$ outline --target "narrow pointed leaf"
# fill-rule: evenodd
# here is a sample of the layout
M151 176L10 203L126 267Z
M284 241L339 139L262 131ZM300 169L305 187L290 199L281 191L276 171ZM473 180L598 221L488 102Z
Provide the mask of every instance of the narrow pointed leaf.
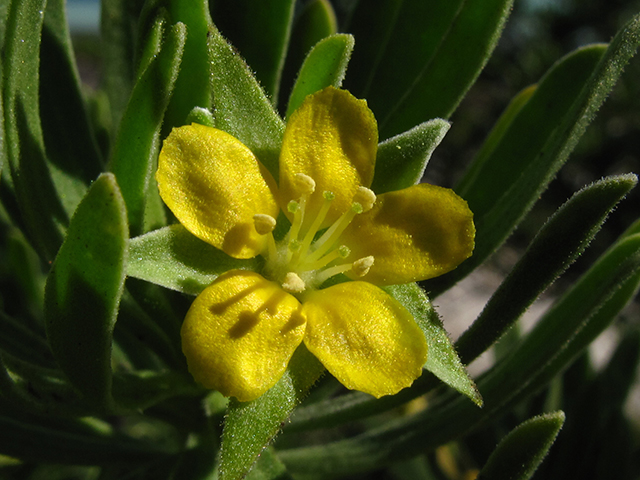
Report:
M40 74L40 106L43 134L48 158L57 176L65 179L62 198L68 212L73 212L85 193L88 186L102 172L103 162L85 107L67 23L65 4L64 0L48 0L45 15L41 49Z
M5 168L5 173L10 175L16 203L19 209L20 221L26 229L26 234L34 247L43 258L52 260L62 240L62 233L69 217L58 196L47 164L40 120L38 92L39 88L39 62L40 40L46 2L42 0L30 0L22 2L16 1L11 3L6 30L3 63L3 98L5 142L8 164Z
M192 295L197 295L214 281L220 274L233 269L257 270L259 264L257 259L238 260L230 257L223 252L194 236L180 225L172 225L132 239L130 243L130 254L127 269L128 275L175 290Z
M427 338L428 350L427 361L423 368L432 373L443 382L469 398L478 406L482 406L482 398L473 381L467 372L450 340L441 320L422 289L415 284L396 285L384 288L411 313Z
M109 407L111 384L111 339L124 282L128 235L125 206L113 175L105 174L95 181L79 206L71 222L68 235L57 256L47 282L45 292L45 314L47 334L54 357L72 384L89 400L104 407Z
M288 118L302 103L305 97L328 86L340 87L344 78L346 70L354 45L354 40L351 35L341 34L336 34L319 41L308 54L303 63L290 96L286 117Z
M211 69L207 54L207 38L212 25L207 0L168 0L159 4L165 4L172 24L179 22L186 26L186 40L184 46L184 52L180 66L180 71L175 84L175 89L167 110L163 133L168 134L172 127L184 125L188 114L195 107L208 108L211 103L211 88L210 83Z
M511 8L512 0L443 0L426 2L385 0L378 2L360 2L352 16L348 31L354 34L361 49L355 52L351 71L355 74L348 77L346 87L356 95L366 97L380 124L380 138L384 139L407 130L413 126L433 118L449 118L485 65L499 38Z
M324 372L324 367L301 345L292 357L287 370L278 383L258 399L248 402L242 403L232 399L229 405L223 431L220 465L220 480L234 480L243 478L255 463L261 453L278 433L294 409L307 394L310 388Z
M187 374L170 371L165 372L147 371L136 371L138 372L118 374L113 376L113 396L118 407L138 411L144 410L165 400L178 396L197 396L203 393L203 388L195 384Z
M40 366L51 368L55 366L51 352L45 338L36 334L17 320L7 315L3 312L0 312L0 350L20 359L33 363Z
M151 62L136 84L122 119L118 136L115 145L110 167L117 179L127 206L128 216L132 233L141 233L143 226L146 196L157 157L160 141L159 136L165 110L171 97L180 66L186 33L184 25L176 24L170 30L158 56Z
M325 475L342 475L378 467L434 448L461 436L478 426L508 411L529 395L539 390L567 366L606 328L637 291L640 283L640 235L635 234L621 239L561 298L515 351L478 380L477 384L485 402L483 409L479 409L465 399L447 394L433 401L431 408L414 416L390 422L353 438L322 445L281 451L278 455L292 473L306 472Z
M262 453L259 460L246 477L246 480L292 480L292 478L286 471L286 467L279 460L274 453L271 448L266 448Z
M281 107L281 111L285 111L286 104L291 102L291 93L298 74L302 66L313 47L324 39L337 34L337 21L335 13L329 0L314 0L305 4L300 13L295 15L292 32L281 81L281 90L279 103ZM333 62L336 60L328 56L323 56L321 62ZM290 106L286 110L288 118L292 110ZM342 71L341 83L344 73Z
M178 452L179 447L175 441L155 443L146 443L118 434L106 423L102 425L102 430L80 420L63 418L53 419L49 416L30 415L13 406L9 405L0 398L0 429L3 433L0 437L0 453L9 456L31 462L76 465L91 465L138 464L145 461L156 461Z
M490 347L520 317L539 295L581 255L599 230L610 211L614 209L617 204L637 183L636 175L624 175L616 177L609 177L586 187L577 193L550 218L533 240L525 253L489 301L480 315L468 330L458 339L456 346L465 364L469 363Z
M508 434L495 449L478 475L477 480L526 480L530 479L554 442L565 420L565 415L561 411L535 417L521 424Z
M212 79L213 107L216 127L234 136L252 150L252 151L269 170L275 178L279 178L278 171L278 162L284 127L283 121L275 111L258 82L245 62L214 27L209 38L209 59L212 65Z
M111 129L113 133L117 132L121 117L127 105L135 79L136 68L134 59L135 55L136 30L135 25L144 0L102 0L101 5L101 40L104 88L109 100L109 107L111 114Z
M434 119L416 126L408 131L391 138L379 144L378 149L374 179L371 187L377 194L402 189L418 183L421 179L428 162L433 152L443 139L450 127L450 123L441 119Z
M259 0L236 0L231 3L219 1L212 2L212 15L214 22L239 51L251 67L260 83L276 106L279 93L279 85L285 57L288 48L295 1L291 0L273 0L266 2Z
M604 53L602 45L586 47L562 59L545 77L527 103L516 117L500 142L491 153L495 160L487 160L483 169L486 173L475 172L475 179L457 192L468 201L473 212L477 230L475 254L454 271L428 283L428 290L436 295L464 277L497 249L529 211L566 160L597 111L621 74L623 69L640 44L640 14L630 21L616 36ZM541 124L548 127L540 130L543 138L530 137L531 131L537 131ZM533 143L528 150L519 150L525 144L524 137ZM555 103L566 107L550 115ZM483 182L491 178L489 190ZM494 178L490 172L502 172ZM521 162L513 162L512 158L519 158Z
M532 242L528 250L490 300L472 327L459 338L456 347L463 363L468 364L500 337L520 316L545 288L573 262L593 239L607 215L617 203L636 184L636 178L632 174L615 177L609 177L586 188L574 195L547 223ZM330 426L343 422L376 414L401 405L429 391L438 384L425 374L411 386L390 399L373 400L369 397L354 392L338 398L297 409L290 429L297 430ZM636 231L632 228L629 235Z

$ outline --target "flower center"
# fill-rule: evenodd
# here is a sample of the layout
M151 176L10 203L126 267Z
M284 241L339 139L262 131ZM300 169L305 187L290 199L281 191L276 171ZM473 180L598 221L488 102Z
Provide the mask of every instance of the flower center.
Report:
M296 189L300 195L299 199L288 202L287 209L293 216L291 227L284 239L276 243L273 234L277 221L269 215L258 214L253 217L256 230L259 234L268 236L266 250L261 254L266 258L265 276L281 284L283 289L295 295L318 288L324 282L333 276L351 271L359 277L366 275L374 262L374 256L368 256L349 262L350 249L339 242L340 237L356 215L369 211L377 200L374 192L365 187L359 187L348 210L344 212L333 224L319 235L319 230L325 219L335 195L329 191L323 191L323 203L313 219L309 218L305 224L305 215L309 214L306 207L311 194L315 192L316 184L312 177L299 173L295 175Z

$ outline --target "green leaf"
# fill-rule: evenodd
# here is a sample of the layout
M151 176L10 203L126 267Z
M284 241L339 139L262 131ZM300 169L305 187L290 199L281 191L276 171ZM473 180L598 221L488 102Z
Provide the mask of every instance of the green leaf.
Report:
M133 411L142 411L163 401L178 396L195 396L203 394L203 389L194 383L190 376L186 374L170 371L165 372L147 371L132 372L117 374L113 376L113 392L114 400L119 408L129 409Z
M141 76L135 86L120 125L119 133L115 143L110 168L118 180L127 208L130 227L133 234L141 233L143 226L146 196L149 189L159 149L159 136L165 110L169 102L178 73L186 36L186 30L183 24L176 24L170 30L160 52Z
M144 0L102 0L101 5L101 30L102 68L103 84L109 100L111 116L111 129L113 133L117 132L122 115L127 105L134 84L136 69L135 61L136 23Z
M98 405L108 408L110 401L111 379L111 338L124 282L128 235L125 206L113 174L103 174L93 184L79 206L70 224L68 235L57 256L47 281L45 292L45 315L47 334L54 357L71 382L87 399Z
M345 87L357 96L366 98L380 125L380 139L389 138L431 118L449 118L486 63L497 42L511 8L512 0L442 0L430 2L385 0L374 2L359 2L347 30L355 35L359 46L355 53Z
M131 276L191 295L196 295L209 285L221 274L229 270L238 269L256 271L259 265L257 258L243 260L235 259L216 248L194 236L181 225L173 225L132 239L129 248L129 261L127 267L127 274Z
M102 171L103 163L82 97L79 75L77 71L66 16L64 0L47 0L42 38L40 61L40 105L42 128L47 155L52 167L65 182L59 189L66 212L73 212L84 195L89 185Z
M218 0L211 2L212 17L219 28L231 41L247 61L272 100L273 105L277 105L280 81L285 57L288 47L295 2L291 0L271 0L267 2L260 0L236 0L231 3Z
M135 369L174 368L179 370L186 371L186 362L180 348L179 331L170 334L162 329L161 320L152 312L147 312L133 297L127 290L126 287L131 287L131 281L125 288L121 301L116 327L114 331L114 339L119 347L125 354L127 358L133 365Z
M454 271L428 283L428 290L434 295L443 291L474 269L500 246L535 203L567 158L617 80L626 64L640 44L640 16L637 16L618 33L604 53L602 46L585 47L561 60L544 78L534 94L514 119L498 146L491 146L490 158L483 160L483 156L478 157L484 164L481 170L474 170L473 180L463 181L458 193L469 202L470 208L474 212L477 231L474 255ZM518 158L520 162L513 162L513 158Z
M3 312L0 312L0 350L20 359L26 361L31 362L39 366L52 368L55 364L48 345L43 337L36 334L17 320L7 315Z
M513 353L505 358L477 381L478 390L483 394L484 408L479 409L462 397L447 393L431 400L431 408L412 416L389 422L352 438L318 446L279 451L279 457L293 474L306 472L321 475L340 475L374 468L435 448L467 433L486 422L509 411L525 398L540 389L567 366L606 328L637 291L640 281L640 233L621 239L561 298Z
M211 127L215 127L215 119L212 114L208 109L197 107L195 107L189 114L186 121L186 124L196 123L207 126Z
M426 370L431 372L443 382L469 398L478 406L482 406L482 398L473 381L469 376L464 366L461 362L451 342L439 316L429 301L423 290L418 285L414 284L396 285L385 287L386 291L403 305L413 316L427 338L428 350L427 361L424 366Z
M256 400L242 403L232 399L229 405L223 431L220 464L220 480L238 480L244 477L254 464L264 449L278 433L294 409L307 394L310 388L324 372L324 368L318 361L302 344L294 354L285 373L276 385Z
M375 173L371 188L378 194L402 189L418 183L434 150L441 142L450 127L450 123L441 119L433 119L385 141L378 145Z
M495 449L478 475L477 480L525 480L530 479L554 442L565 420L565 414L561 411L535 417L521 424L508 434Z
M15 200L20 210L20 223L24 225L26 235L33 246L44 259L52 260L62 240L63 227L68 223L68 213L64 209L58 196L47 164L40 120L38 92L39 88L39 60L40 38L44 15L45 1L41 0L12 1L7 22L3 62L3 98L5 138L4 146L7 154L9 171Z
M186 26L186 39L179 74L176 81L173 95L167 108L163 130L163 134L168 134L172 127L184 125L188 114L195 107L208 108L211 103L211 88L210 84L211 68L207 54L207 38L212 25L207 0L165 0L157 3L156 8L165 6L172 24L180 22Z
M465 195L469 192L479 188L487 190L480 182L478 177L482 176L484 181L488 179L494 181L493 175L502 175L501 168L497 166L493 167L489 165L492 161L497 162L496 149L505 148L501 143L509 144L513 148L518 146L504 138L514 122L523 121L522 119L517 120L522 110L529 102L531 98L538 90L538 85L534 84L523 89L512 99L491 130L480 150L456 187L457 192ZM529 135L533 132L538 132L545 129L549 129L552 125L544 123L529 131ZM489 208L490 202L481 210L477 204L478 215ZM554 70L553 67L542 80L543 81L548 78ZM548 87L548 94L553 95L554 89ZM505 168L519 168L515 165L508 164ZM526 118L528 114L525 111L522 118ZM526 142L531 141L527 135ZM488 194L495 195L493 190ZM479 197L478 202L483 200Z
M281 111L287 111L287 118L292 110L286 107L286 102L291 102L290 95L299 70L313 47L324 39L337 33L337 22L335 13L329 0L312 0L304 5L301 12L295 15L293 27L281 82L281 94L280 99ZM324 56L318 61L335 62L333 58L329 56ZM284 98L288 93L290 97ZM344 72L342 72L341 83Z
M609 177L588 186L578 192L557 211L547 222L532 241L527 250L494 294L472 326L458 339L456 346L465 364L470 363L502 336L518 319L541 293L581 255L600 229L610 211L614 209L617 204L637 183L637 177L633 175L623 175L616 177Z
M532 242L525 254L485 307L482 313L469 330L462 335L456 344L462 363L468 364L500 337L519 317L541 292L579 256L598 231L608 213L616 204L637 182L633 175L606 178L586 188L574 195L547 223ZM437 385L429 376L423 375L409 388L390 398L385 398L375 401L368 396L357 393L350 393L337 398L298 409L294 415L291 430L327 427L376 414L401 405L429 391ZM640 230L640 221L630 229L628 235Z
M544 76L537 87L530 87L514 99L496 125L497 131L492 132L475 159L470 169L455 190L466 199L478 219L482 219L513 184L514 180L519 179L542 150L560 123L569 113L573 104L580 96L582 91L606 50L606 45L593 45L574 51L558 61ZM518 158L517 162L512 158Z
M175 441L157 442L153 444L140 441L119 434L109 424L97 421L92 425L90 421L62 418L54 418L50 415L34 415L28 414L8 404L0 397L0 438L0 453L26 461L57 464L88 465L139 464L143 462L153 462L177 453L179 448Z
M286 471L286 467L279 460L273 452L271 448L266 448L261 454L259 459L254 467L245 478L248 480L292 480L292 478Z
M212 75L213 109L216 123L216 127L234 136L251 149L261 162L277 180L279 155L284 129L283 121L278 115L246 63L218 32L214 27L209 38L209 59L212 65Z
M286 115L287 119L302 103L305 97L328 86L340 87L344 78L347 67L354 45L354 38L350 35L336 34L319 41L308 54L303 63L290 96Z

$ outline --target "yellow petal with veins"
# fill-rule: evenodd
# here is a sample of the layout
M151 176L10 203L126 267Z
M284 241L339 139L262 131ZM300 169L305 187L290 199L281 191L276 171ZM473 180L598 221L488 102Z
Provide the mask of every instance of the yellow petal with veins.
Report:
M281 195L280 200L284 211L288 201L298 199L300 195L296 186L295 174L300 173L308 175L316 182L316 188L307 207L308 219L307 226L313 219L313 214L317 213L323 202L322 192L326 190L334 193L335 197L323 226L329 225L348 209L359 186L370 187L373 177L378 139L377 124L374 116L364 100L359 100L346 91L328 87L318 92L308 96L299 108L291 116L286 126L280 158L280 177L279 184Z
M207 388L216 389L226 396L234 396L240 401L248 401L259 397L275 384L283 374L292 355L302 340L305 330L305 323L298 300L283 290L276 284L265 279L257 273L235 270L221 276L198 296L188 311L181 330L183 352L187 359L189 370L195 380Z
M234 137L221 130L195 124L174 129L164 142L160 155L156 177L161 197L177 218L190 232L235 258L252 258L262 251L266 238L255 231L253 217L256 213L277 217L278 209L273 193L276 182L247 147Z
M306 346L337 379L348 388L358 390L379 397L393 394L410 385L421 375L422 367L426 360L427 346L424 336L411 315L402 305L379 288L369 283L356 281L334 285L326 289L312 292L305 299L302 311L307 320L307 330L304 340Z
M419 184L402 190L379 195L372 211L357 216L342 235L340 241L351 249L353 259L373 255L375 262L363 280L379 285L387 285L413 282L439 276L453 269L473 253L475 230L473 216L466 202L449 189L427 184Z

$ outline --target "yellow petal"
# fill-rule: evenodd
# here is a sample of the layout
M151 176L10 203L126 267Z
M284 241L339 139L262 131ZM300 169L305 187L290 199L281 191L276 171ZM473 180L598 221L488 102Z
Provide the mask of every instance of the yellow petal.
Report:
M257 273L236 270L228 272L220 277L197 297L188 312L181 330L183 351L187 359L189 370L197 382L208 388L216 389L226 396L234 396L240 401L248 401L259 397L276 383L283 374L292 355L302 340L305 330L305 323L298 300L283 290L276 284L265 279Z
M252 258L262 251L266 238L255 231L253 219L254 214L266 214L276 218L279 210L272 193L275 183L271 176L247 147L234 137L220 130L196 124L174 129L164 142L156 175L161 197L177 218L190 232L235 258Z
M466 202L449 189L427 184L420 184L398 191L385 193L377 197L377 201L372 210L356 217L341 237L341 241L351 249L353 259L372 255L375 260L369 272L362 279L378 285L387 285L413 282L438 276L451 270L471 255L474 247L475 228L473 222L473 215Z
M317 212L323 202L322 192L326 190L333 192L336 196L323 227L327 226L351 205L352 198L359 186L370 187L373 177L378 139L377 124L374 116L364 100L359 100L346 91L329 87L308 97L290 118L286 127L280 158L280 182L281 200L283 207L291 200L298 200L300 195L296 188L295 174L302 173L311 177L316 183L316 191L312 196L307 208L308 212Z
M310 294L303 305L303 313L307 320L307 331L304 340L306 346L341 383L348 388L358 390L379 397L393 394L410 385L421 374L427 353L427 345L423 334L408 311L399 303L379 288L366 282L345 282Z

